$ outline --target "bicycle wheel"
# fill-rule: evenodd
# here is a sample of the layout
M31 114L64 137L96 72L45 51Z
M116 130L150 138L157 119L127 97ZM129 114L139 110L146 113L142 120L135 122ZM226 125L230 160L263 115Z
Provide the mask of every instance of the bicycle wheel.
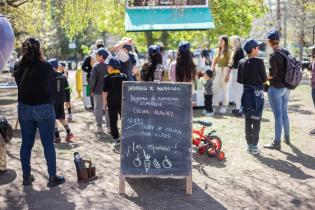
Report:
M209 148L207 150L207 154L211 157L213 157L217 155L220 151L222 147L222 143L221 139L217 136L210 136L208 142L209 140Z

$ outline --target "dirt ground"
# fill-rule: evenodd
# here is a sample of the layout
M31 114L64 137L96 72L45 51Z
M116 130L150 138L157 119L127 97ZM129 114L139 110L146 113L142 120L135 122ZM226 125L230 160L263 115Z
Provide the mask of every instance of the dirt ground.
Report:
M212 209L216 210L225 209L315 209L315 137L309 136L309 131L315 127L314 110L308 85L302 85L291 93L289 108L291 125L292 145L288 146L284 144L281 151L274 151L263 149L261 155L253 156L247 154L244 136L244 119L227 115L208 118L201 115L202 109L194 110L194 120L205 120L213 122L213 128L223 140L223 150L227 156L225 160L210 159L205 155L193 154L193 192L191 196L185 195L185 184L183 180L167 179L128 179L126 187L126 195L122 196L118 194L119 154L111 149L113 141L110 136L104 134L100 135L96 133L93 112L84 110L81 100L74 100L74 123L69 124L76 137L76 143L70 145L63 143L56 148L58 171L66 177L66 184L50 189L46 187L47 181L47 170L42 147L38 138L32 152L32 172L36 179L32 186L22 187L21 170L19 152L21 141L20 129L16 131L11 144L7 144L9 174L0 177L0 209L48 209L68 210L77 209L173 209ZM73 156L75 150L90 155L96 166L99 179L89 184L77 184ZM17 116L16 103L17 91L0 91L0 115L5 115L13 125ZM261 146L272 141L274 131L273 126L274 120L267 101L264 113L259 145ZM62 137L65 137L65 132L61 132Z

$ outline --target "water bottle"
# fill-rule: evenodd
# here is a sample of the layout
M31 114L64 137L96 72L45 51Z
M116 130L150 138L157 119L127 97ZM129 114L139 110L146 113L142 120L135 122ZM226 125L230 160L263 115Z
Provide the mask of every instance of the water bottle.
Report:
M85 168L85 165L79 153L80 152L75 152L74 155L74 161L77 172L80 170Z

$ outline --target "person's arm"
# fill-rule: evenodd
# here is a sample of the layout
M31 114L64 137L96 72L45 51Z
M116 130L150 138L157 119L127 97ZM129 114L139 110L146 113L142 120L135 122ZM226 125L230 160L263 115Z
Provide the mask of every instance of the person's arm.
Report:
M277 61L275 57L275 55L271 55L270 60L269 59L270 64L269 73L268 80L272 80L276 75L278 71L278 65Z
M95 67L94 66L91 73L90 84L91 82L90 92L91 90L91 95L94 96L94 92L96 83L96 78L97 74L96 70L97 71Z
M237 82L241 84L244 84L243 71L243 63L244 62L240 61L238 67L238 71Z
M228 70L228 72L225 78L225 82L228 83L230 79L231 68L229 65ZM228 56L227 60L230 61L231 59L231 53L229 50L228 55Z
M220 52L220 51L219 47L215 53L215 55L211 66L211 70L214 71L215 71L215 67L216 67Z
M105 109L107 109L108 99L108 92L103 92L102 96L103 94L103 104Z
M262 59L260 63L260 69L259 67L260 71L260 75L263 82L264 84L267 80L267 76L264 63Z
M110 47L110 51L115 52L123 47L124 45L129 44L131 45L132 44L132 40L133 39L129 38L124 40L119 42L111 48Z
M107 109L108 100L109 84L108 76L105 76L103 80L103 94L102 92L103 98L103 104L105 109Z

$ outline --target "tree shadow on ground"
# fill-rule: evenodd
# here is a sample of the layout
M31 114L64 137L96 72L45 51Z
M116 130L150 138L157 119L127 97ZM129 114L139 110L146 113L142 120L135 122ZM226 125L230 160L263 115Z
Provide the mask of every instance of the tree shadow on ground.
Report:
M310 115L314 113L313 112L308 110L303 109L301 108L305 106L300 104L299 104L295 104L293 105L289 105L288 108L288 112L291 113L297 113L306 115Z
M74 149L80 146L82 144L76 143L69 143L64 142L56 144L55 143L55 148L61 150L69 150Z
M65 195L61 193L61 191L59 187L55 187L48 190L36 191L32 186L28 186L23 188L25 195L25 201L28 208L33 210L54 209L61 209L74 210L76 205L75 204L75 203L70 202L67 200ZM55 199L50 199L53 198Z
M140 207L145 210L158 209L179 209L184 210L188 209L195 210L197 205L199 210L200 209L205 209L209 210L213 209L217 210L226 209L225 207L197 185L198 184L193 183L193 191L192 195L185 195L185 179L175 179L139 178L136 179L132 178L127 178L127 181L136 194L135 196L124 195L125 198L133 202ZM202 208L199 206L203 206Z
M5 171L5 173L0 175L0 186L3 185L4 185L8 184L12 182L16 179L17 175L15 171L10 169L8 169L6 173Z
M278 159L277 160L260 155L256 155L257 160L269 167L272 168L277 171L288 174L291 178L304 180L306 179L313 178L315 177L306 174L299 168L292 164L291 162Z
M0 105L10 105L15 103L18 101L15 99L1 99L1 101Z
M315 157L308 155L304 153L295 146L291 144L289 146L292 150L294 154L289 153L281 151L283 154L287 155L287 160L292 162L301 164L305 167L310 169L315 170Z

